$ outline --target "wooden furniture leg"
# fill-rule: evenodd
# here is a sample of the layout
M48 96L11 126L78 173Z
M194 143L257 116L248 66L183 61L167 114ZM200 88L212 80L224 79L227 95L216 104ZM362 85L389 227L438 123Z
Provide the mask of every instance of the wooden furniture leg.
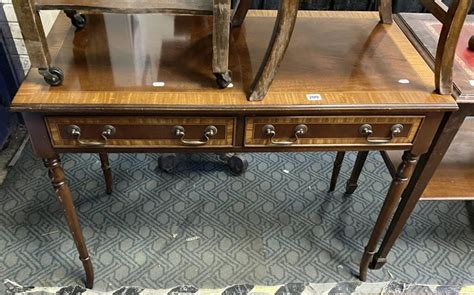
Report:
M369 153L368 151L360 151L362 152L358 152L354 166L349 180L347 181L346 186L346 194L351 194L355 191L358 186L358 181L366 160Z
M250 89L249 101L260 101L265 97L273 80L277 70L284 56L292 35L298 12L299 0L281 0L272 37L263 61Z
M55 86L61 84L64 77L63 73L59 68L51 67L51 56L49 51L45 34L39 13L34 8L32 0L13 0L13 4L18 21L21 28L22 34L32 67L37 68L48 84Z
M398 168L396 176L392 181L392 182L377 220L361 260L360 267L360 279L366 282L368 267L375 253L377 245L384 231L386 226L393 214L400 200L402 194L412 175L417 162L418 156L413 154L409 151L406 151L403 155L402 162Z
M21 28L26 48L29 54L31 66L42 69L46 69L50 67L51 57L48 48L45 34L39 13L34 8L31 0L13 0L14 7L19 24Z
M103 171L106 184L106 192L107 194L111 194L113 189L112 188L113 183L112 178L112 174L111 169L109 163L108 154L102 152L98 154L101 162L101 167Z
M392 11L392 1L394 0L379 0L379 6L378 6L380 18L382 23L386 24L390 24L393 22Z
M333 168L333 170L331 178L329 192L330 192L334 191L337 183L337 181L340 171L345 155L345 152L337 152L336 157Z
M402 199L391 222L380 247L378 251L373 258L370 265L371 269L380 269L386 262L386 258L394 243L398 237L421 196L437 168L463 122L467 114L463 109L455 113L448 114L439 129L440 130L434 140L429 151L420 158L420 162L417 166L413 176L409 184L403 194ZM474 112L474 105L471 111Z
M80 226L79 220L75 209L71 193L69 187L66 182L64 172L60 164L59 157L46 159L44 161L45 165L48 169L49 174L53 187L55 190L56 195L63 207L65 216L71 233L79 253L79 257L82 262L86 275L86 288L92 288L94 279L93 268L90 257L87 250Z
M212 61L213 72L216 78L217 83L220 88L225 88L229 86L232 80L231 77L231 73L228 67L230 41L230 31L231 5L230 0L214 0L213 11L213 63Z
M251 0L238 0L232 14L232 20L231 22L233 27L240 27L242 24L247 14L247 13L251 6Z

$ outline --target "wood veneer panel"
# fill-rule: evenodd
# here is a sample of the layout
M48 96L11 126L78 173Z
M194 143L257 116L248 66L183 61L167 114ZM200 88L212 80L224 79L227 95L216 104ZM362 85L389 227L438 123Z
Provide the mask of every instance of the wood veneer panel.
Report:
M88 141L103 141L101 134L102 128L106 125L113 125L116 129L116 133L109 137L106 147L111 147L118 148L125 147L142 148L165 147L190 147L181 143L172 132L174 126L179 125L184 127L186 131L185 140L202 140L205 128L210 125L215 126L218 130L216 136L211 137L207 144L200 146L200 148L213 147L230 147L233 145L234 129L234 118L204 118L182 117L175 118L171 117L137 116L124 116L116 117L112 116L96 117L75 116L61 117L52 116L45 118L51 138L52 145L57 148L76 148L81 146L74 136L70 135L67 130L68 126L73 125L78 125L81 129L81 139Z
M251 12L241 28L232 30L230 68L233 72L234 88L222 90L216 89L208 67L211 63L212 53L212 19L208 17L149 15L90 15L87 28L77 31L60 24L61 20L55 25L50 41L53 48L59 48L52 64L63 68L66 77L63 86L53 88L45 84L41 76L35 70L29 73L12 104L13 110L76 111L108 109L150 111L160 110L181 111L191 108L212 112L226 110L268 110L286 107L300 110L333 109L384 109L388 110L445 109L456 109L452 97L434 94L433 73L409 42L396 24L388 25L380 24L378 13L366 12L303 12L300 15L291 44L270 92L264 101L251 103L247 101L245 93L249 88L256 70L263 57L273 27L275 12ZM321 100L309 100L306 94L320 94ZM153 82L164 82L165 87L153 87ZM409 80L409 84L399 83L401 79Z
M399 117L395 116L386 117L364 116L347 116L343 117L331 116L320 116L318 117L264 117L248 118L246 123L245 142L245 146L254 147L263 147L272 146L268 137L264 135L262 129L265 125L270 124L274 126L276 131L275 139L282 140L286 140L294 137L294 128L300 124L304 124L308 126L308 130L306 134L300 136L300 140L292 146L306 146L336 144L345 145L370 145L374 146L395 145L410 145L414 139L424 117L414 116ZM404 128L401 134L393 139L388 144L378 144L368 143L365 137L359 133L359 127L364 124L371 124L374 132L370 139L385 139L390 137L390 130L392 125L399 124L403 124Z

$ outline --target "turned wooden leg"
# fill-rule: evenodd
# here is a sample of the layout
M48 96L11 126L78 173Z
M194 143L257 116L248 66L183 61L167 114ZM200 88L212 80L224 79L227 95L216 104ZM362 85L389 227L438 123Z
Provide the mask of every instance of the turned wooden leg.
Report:
M330 192L334 191L337 183L337 181L340 171L345 155L345 152L337 152L336 157L333 168L333 170L331 178L329 192Z
M464 121L467 114L471 114L474 108L470 111L461 107L459 111L448 115L444 126L440 126L439 130L443 130L433 142L429 151L421 157L417 165L413 176L407 187L403 193L401 201L389 226L379 249L375 255L370 265L371 269L379 269L386 263L388 254L396 240L402 232L403 228L435 172L441 162L456 134Z
M410 151L406 151L402 157L403 161L398 168L396 176L392 182L377 220L361 260L360 267L360 278L362 281L366 281L368 268L369 264L374 256L377 245L382 235L387 224L394 212L400 200L401 196L409 181L412 175L417 162L417 156L413 155Z
M232 16L232 26L235 27L240 27L245 19L247 13L251 6L251 0L238 0L234 9Z
M107 194L111 194L113 189L112 188L113 184L112 175L111 169L109 163L108 154L106 153L99 153L99 155L101 163L101 167L103 171L106 184L106 192Z
M57 197L63 206L65 216L71 233L79 253L79 257L83 264L86 275L86 288L92 288L94 279L93 268L82 233L79 221L74 205L71 192L65 180L65 175L58 158L44 159L45 166L48 168L50 178Z
M212 65L214 74L216 78L219 88L226 88L231 82L231 73L228 68L230 31L230 23L231 5L230 0L214 0L213 19L213 61Z
M360 151L362 152L358 152L354 166L353 170L352 171L350 179L347 181L346 188L346 194L351 194L355 191L358 186L358 181L363 168L369 152L367 151Z
M249 101L260 101L265 97L272 83L277 70L280 65L290 41L292 35L298 12L299 0L281 0L273 34L263 61L250 89Z
M385 24L390 24L393 22L392 11L392 1L394 0L379 0L379 6L378 6L380 18L381 22Z

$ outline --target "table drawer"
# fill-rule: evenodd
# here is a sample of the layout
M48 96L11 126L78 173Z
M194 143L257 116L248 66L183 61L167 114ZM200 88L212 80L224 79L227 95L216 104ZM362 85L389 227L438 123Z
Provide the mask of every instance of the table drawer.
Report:
M231 147L233 143L234 126L235 122L234 118L159 117L145 116L116 117L112 116L95 117L83 116L62 117L58 116L51 116L45 118L53 146L59 148L76 148L85 147L90 148L113 147L142 148L163 147Z
M247 118L246 123L245 146L252 147L265 147L272 146L276 147L293 146L344 145L408 145L412 143L424 117L419 116L319 116L317 117L263 117Z

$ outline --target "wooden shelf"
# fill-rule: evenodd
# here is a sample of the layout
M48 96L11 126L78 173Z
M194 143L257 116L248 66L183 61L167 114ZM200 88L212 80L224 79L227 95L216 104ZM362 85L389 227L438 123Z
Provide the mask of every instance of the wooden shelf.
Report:
M182 1L166 0L35 0L35 8L38 10L76 10L94 12L132 13L159 13L192 14L212 14L213 8L213 1L203 1L193 0L186 3Z
M424 192L421 200L474 200L474 118L467 118L462 127L457 134L449 149ZM401 152L396 151L388 153L396 168L400 162L401 156Z
M463 200L470 199L474 200L474 118L466 119L462 127L458 132L447 153L434 175L423 195L423 199L442 200L444 199L449 200L461 199Z

